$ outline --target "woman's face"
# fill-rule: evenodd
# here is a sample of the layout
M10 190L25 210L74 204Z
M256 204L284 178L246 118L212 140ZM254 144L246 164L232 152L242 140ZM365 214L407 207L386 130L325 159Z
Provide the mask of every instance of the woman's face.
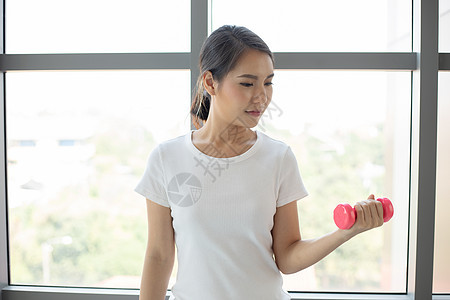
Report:
M274 75L273 64L269 55L260 51L251 49L244 52L237 62L235 67L226 75L218 85L216 90L214 108L218 114L230 124L251 128L256 126L260 118L271 101L272 95L272 79Z

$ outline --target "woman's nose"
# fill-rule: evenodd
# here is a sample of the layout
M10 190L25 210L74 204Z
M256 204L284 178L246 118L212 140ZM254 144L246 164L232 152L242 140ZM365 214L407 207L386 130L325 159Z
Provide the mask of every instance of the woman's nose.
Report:
M268 97L266 89L263 87L258 89L256 94L254 98L255 98L255 101L266 103L268 101Z

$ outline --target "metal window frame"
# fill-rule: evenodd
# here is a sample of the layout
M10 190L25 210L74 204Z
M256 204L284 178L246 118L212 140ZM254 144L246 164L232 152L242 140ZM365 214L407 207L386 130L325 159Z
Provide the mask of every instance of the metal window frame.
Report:
M350 299L354 300L371 299L422 299L450 300L450 295L432 295L435 206L437 119L437 72L450 70L450 53L439 53L437 48L438 34L438 0L413 0L413 51L402 53L275 53L276 69L395 70L411 70L413 79L412 94L411 142L410 214L406 293L398 294L315 293L291 293L293 299ZM16 300L20 299L27 300L53 299L72 300L92 299L97 300L108 299L129 300L138 298L138 290L71 288L64 288L9 285L9 268L7 214L5 122L5 99L4 86L5 72L12 71L43 70L124 70L153 69L191 69L191 88L194 88L199 71L197 64L200 47L208 32L208 0L191 0L191 53L97 53L75 54L4 54L4 14L5 0L2 0L0 7L0 35L0 68L1 72L0 88L2 100L0 104L0 135L0 169L3 175L0 185L0 291L0 299Z

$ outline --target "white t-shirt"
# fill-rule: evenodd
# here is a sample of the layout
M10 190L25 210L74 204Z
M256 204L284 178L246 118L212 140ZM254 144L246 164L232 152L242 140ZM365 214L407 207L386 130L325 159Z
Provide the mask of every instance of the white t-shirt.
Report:
M283 300L291 298L282 288L282 278L273 258L272 237L273 220L276 208L305 197L307 193L300 176L296 159L291 149L285 143L273 139L256 129L257 139L253 146L241 155L228 158L218 158L205 155L192 144L192 130L186 134L159 144L150 154L146 170L135 191L152 201L171 209L177 250L178 266L177 280L173 287L171 299L178 300L211 300L252 299Z

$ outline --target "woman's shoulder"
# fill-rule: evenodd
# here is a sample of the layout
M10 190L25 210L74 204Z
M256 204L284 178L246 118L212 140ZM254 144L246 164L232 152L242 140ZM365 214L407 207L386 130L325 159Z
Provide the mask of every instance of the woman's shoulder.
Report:
M290 156L294 155L291 148L285 141L272 137L263 132L259 132L262 142L261 153L264 157L264 159L273 159L279 162L283 161L286 156Z
M167 139L160 142L155 145L152 150L153 153L161 153L165 152L165 153L173 151L179 151L185 144L188 132L187 134L180 135L179 136Z
M264 132L260 131L258 131L259 136L263 137L262 138L262 140L266 147L270 147L274 149L282 151L286 151L289 147L289 145L283 141L272 137L268 135Z
M188 134L190 134L190 132L188 133L186 133L163 141L158 144L158 147L178 147L182 144L184 144Z

